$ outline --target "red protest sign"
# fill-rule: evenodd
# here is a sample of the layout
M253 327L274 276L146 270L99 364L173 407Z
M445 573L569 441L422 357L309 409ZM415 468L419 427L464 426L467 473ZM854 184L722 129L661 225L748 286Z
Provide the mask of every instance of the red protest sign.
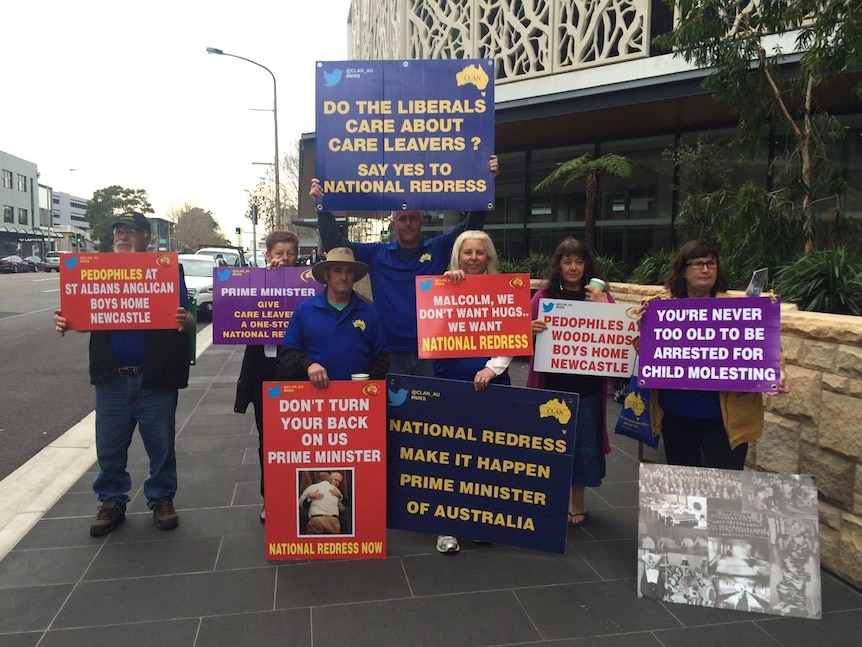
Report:
M382 559L386 557L386 391L385 381L332 381L327 389L318 389L309 382L266 382L263 386L264 422L264 466L266 521L266 558L271 560L344 559Z
M60 281L61 287L61 310L70 330L177 329L176 311L180 304L179 266L177 253L161 252L141 252L137 253L92 253L64 255L61 261Z
M419 358L450 358L531 355L533 351L530 310L530 282L528 274L495 274L491 275L469 275L457 285L445 276L421 276L416 278L418 350Z

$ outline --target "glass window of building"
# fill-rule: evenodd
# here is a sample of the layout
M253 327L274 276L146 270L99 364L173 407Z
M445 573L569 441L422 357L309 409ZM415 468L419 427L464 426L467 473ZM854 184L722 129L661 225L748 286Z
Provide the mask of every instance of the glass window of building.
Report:
M18 224L25 225L29 224L29 210L25 208L18 208Z
M11 189L13 186L13 175L12 171L4 170L3 169L2 174L3 188Z
M3 221L7 223L14 223L14 207L9 205L4 205L3 212Z
M23 192L27 192L27 180L26 176L22 174L18 174L17 178L18 178L17 190Z
M666 135L608 142L601 144L601 155L612 153L625 157L634 168L631 177L625 178L602 175L599 179L599 196L596 217L596 252L623 261L629 270L633 269L645 254L672 247L671 232L672 215L674 211L674 165L663 153L674 144L674 135Z

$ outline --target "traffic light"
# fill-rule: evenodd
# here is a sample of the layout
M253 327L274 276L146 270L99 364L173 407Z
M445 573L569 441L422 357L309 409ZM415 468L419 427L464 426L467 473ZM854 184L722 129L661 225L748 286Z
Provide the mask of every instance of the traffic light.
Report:
M382 230L380 235L381 241L386 242L388 242L389 238L389 233L388 229L383 229L385 230Z
M236 227L235 232L237 236L241 235L241 227Z
M252 204L251 209L252 216L252 220L253 224L257 225L258 223L258 205L256 204Z
M77 233L76 236L76 241L78 245L81 245L83 242L83 236L81 233Z

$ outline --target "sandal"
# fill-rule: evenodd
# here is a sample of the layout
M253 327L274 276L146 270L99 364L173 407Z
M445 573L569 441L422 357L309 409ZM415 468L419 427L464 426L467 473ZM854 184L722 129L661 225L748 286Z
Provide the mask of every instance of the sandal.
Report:
M586 510L582 512L576 513L568 513L568 527L580 527L584 525L588 518L588 514Z

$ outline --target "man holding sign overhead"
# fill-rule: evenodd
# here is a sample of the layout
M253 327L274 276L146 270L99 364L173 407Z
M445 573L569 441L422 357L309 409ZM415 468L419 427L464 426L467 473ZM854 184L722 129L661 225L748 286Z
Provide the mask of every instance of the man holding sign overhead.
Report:
M390 351L390 371L394 373L433 377L433 364L431 360L418 360L417 341L415 278L421 275L440 275L447 269L455 238L466 230L481 230L484 225L485 212L468 212L462 221L449 232L427 239L422 237L423 215L415 211L391 212L394 240L390 242L352 243L340 234L334 215L326 211L318 211L318 226L323 247L328 250L334 247L351 247L358 259L370 267L370 278L375 306L383 319L384 332ZM324 196L320 182L315 177L309 194L318 200ZM488 172L495 176L499 171L497 156L492 155L488 162Z

